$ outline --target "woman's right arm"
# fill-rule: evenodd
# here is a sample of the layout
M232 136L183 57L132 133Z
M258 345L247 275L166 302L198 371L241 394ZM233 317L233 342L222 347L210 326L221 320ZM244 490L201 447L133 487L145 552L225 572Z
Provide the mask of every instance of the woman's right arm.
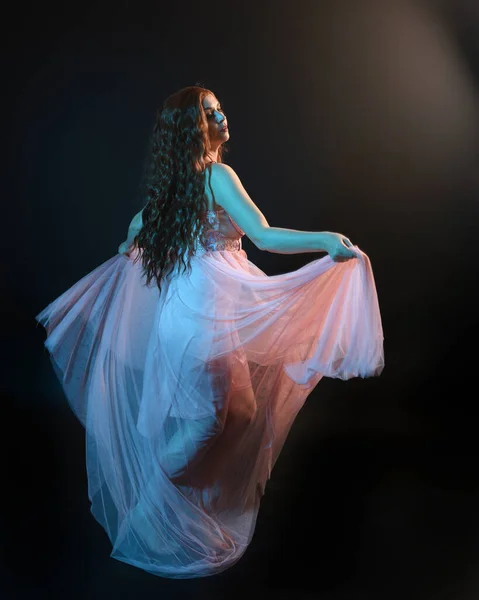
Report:
M244 188L239 178L231 167L222 163L214 163L212 167L212 175L211 182L214 190L217 203L221 205L236 223L259 249L274 253L290 254L326 251L335 261L347 260L357 255L348 247L353 245L346 237L338 233L301 231L275 227L271 227L263 214L250 197Z
M352 245L348 238L340 234L331 232L313 232L273 227L270 227L264 231L263 238L262 249L273 253L288 254L319 252L323 251L329 253L334 260L338 260L352 258L356 256L354 252L347 248Z

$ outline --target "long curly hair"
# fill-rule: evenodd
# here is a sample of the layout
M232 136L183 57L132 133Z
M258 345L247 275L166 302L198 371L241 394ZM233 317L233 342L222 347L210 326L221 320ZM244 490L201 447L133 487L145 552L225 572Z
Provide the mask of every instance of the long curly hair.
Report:
M160 292L163 279L172 272L178 262L182 261L183 273L187 270L191 272L191 259L194 249L194 242L203 225L208 204L205 192L206 172L206 154L211 149L208 131L208 124L202 101L211 91L198 85L183 88L168 97L158 111L150 140L144 188L146 204L142 213L142 227L133 241L140 251L134 262L141 259L147 286L155 279ZM222 162L226 149L223 143L218 149L216 162Z

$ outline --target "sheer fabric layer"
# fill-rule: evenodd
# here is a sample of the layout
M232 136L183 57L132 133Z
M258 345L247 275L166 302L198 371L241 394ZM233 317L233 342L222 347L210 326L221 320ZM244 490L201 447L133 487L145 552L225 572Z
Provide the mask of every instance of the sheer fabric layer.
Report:
M345 379L379 375L384 365L382 326L372 269L368 257L355 246L358 258L345 263L335 263L328 257L318 259L295 271L270 277L249 261L244 250L218 250L206 245L192 259L192 272L171 277L160 296L157 287L144 285L140 262L134 263L135 256L115 255L75 284L35 317L47 330L45 345L72 409L86 429L88 486L92 514L105 529L113 545L111 556L161 577L188 578L213 575L227 569L241 558L253 535L261 497L291 427L303 403L323 376Z

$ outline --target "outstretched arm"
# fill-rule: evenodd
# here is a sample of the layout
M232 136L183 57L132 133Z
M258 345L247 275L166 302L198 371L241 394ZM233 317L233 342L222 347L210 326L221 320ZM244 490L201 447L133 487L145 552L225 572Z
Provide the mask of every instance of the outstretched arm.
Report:
M143 225L142 216L143 208L140 212L135 215L131 221L129 226L126 240L119 245L118 252L121 254L129 254L133 248L134 239L141 229Z

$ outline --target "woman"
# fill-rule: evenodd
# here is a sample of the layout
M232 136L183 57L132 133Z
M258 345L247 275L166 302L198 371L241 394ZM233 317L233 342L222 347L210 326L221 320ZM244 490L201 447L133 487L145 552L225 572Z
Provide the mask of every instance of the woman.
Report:
M248 195L233 169L222 162L229 134L226 117L217 97L207 89L192 85L166 99L154 127L144 209L134 217L118 253L66 291L35 318L47 329L46 346L70 404L86 430L88 485L92 513L108 534L113 546L111 556L162 577L187 578L214 575L232 566L244 554L252 537L262 494L288 433L305 400L323 376L347 378L379 375L383 367L383 333L374 281L368 257L342 235L329 232L306 232L272 227ZM244 233L261 249L282 253L324 251L329 254L293 272L269 277L249 261L240 244Z

